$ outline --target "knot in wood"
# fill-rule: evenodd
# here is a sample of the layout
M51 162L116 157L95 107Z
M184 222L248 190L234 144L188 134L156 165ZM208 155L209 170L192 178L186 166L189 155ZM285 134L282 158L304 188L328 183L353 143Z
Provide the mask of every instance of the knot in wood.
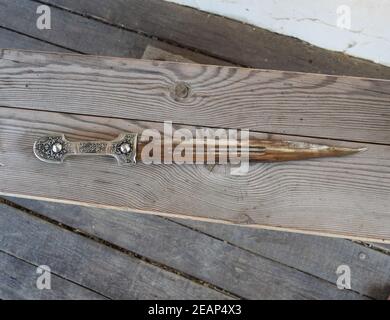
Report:
M190 94L190 87L187 83L183 82L179 82L175 84L173 92L173 96L175 100L179 100L188 98Z

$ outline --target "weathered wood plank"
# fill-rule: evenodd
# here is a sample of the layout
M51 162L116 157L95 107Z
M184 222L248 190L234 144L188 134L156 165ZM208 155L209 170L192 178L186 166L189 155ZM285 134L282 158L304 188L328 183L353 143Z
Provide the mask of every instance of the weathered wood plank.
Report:
M297 239L296 242L299 242L299 239ZM34 47L35 48L30 48L33 49L38 49ZM244 230L249 230L245 228ZM9 47L7 46L9 45L5 46L5 47ZM338 68L336 67L335 67L336 69ZM20 47L23 48L25 47ZM277 233L280 234L282 233ZM220 49L219 47L218 49ZM336 248L335 250L337 250ZM58 36L58 35L57 34L57 36ZM3 47L4 47L4 46L3 45ZM13 45L13 47L14 47L14 46ZM315 62L314 61L314 63L315 63ZM187 223L187 222L186 221L186 223ZM207 225L208 225L208 224L207 223Z
M328 76L298 73L188 64L99 57L89 57L78 55L40 53L3 50L0 62L0 82L1 102L2 106L54 111L152 121L172 121L176 123L215 127L245 128L266 132L379 143L390 143L390 81L359 78ZM172 94L175 84L185 81L191 88L190 97L178 101Z
M157 0L113 0L109 1L101 0L88 1L70 0L44 0L43 2L65 8L71 11L139 32L201 51L210 55L243 65L260 68L348 75L390 79L390 68L381 67L374 63L368 61L347 56L347 55L318 48L292 37L284 36L222 17L202 12L194 9Z
M0 203L0 250L36 265L48 265L54 273L66 279L95 291L109 298L122 299L181 299L185 298L200 299L225 299L231 297L189 280L179 275L169 272L131 256L61 228L50 223Z
M38 16L36 12L37 8L42 3L26 0L21 0L17 1L9 0L0 0L0 26L8 28L32 37L40 39L63 48L81 53L140 58L148 45L152 44L157 47L162 49L171 51L173 53L187 56L198 63L221 64L227 64L218 60L196 52L174 46L161 41L119 28L61 10L53 8L51 12L52 26L52 30L40 30L36 27L36 23Z
M321 279L313 272L313 276L241 249L201 233L162 218L112 210L102 210L83 207L11 198L17 204L44 215L61 223L98 237L124 248L174 268L180 271L217 286L244 298L253 299L284 299L288 298L301 299L340 299L344 298L357 299L363 298L355 293L345 293L336 288L335 279L335 270L330 269L328 274L333 274L332 278L328 280Z
M37 266L31 264L0 251L0 299L24 299L57 300L61 299L84 300L86 299L101 300L107 299L103 296L60 277L52 273L51 276L51 289L47 289L39 290L36 285L37 278L41 275L37 273Z
M339 265L348 265L351 270L351 286L353 290L378 299L387 299L390 292L390 256L348 240L312 236L255 229L209 223L203 223L195 221L176 219L177 223L184 223L195 230L203 232L241 248L287 265L332 282L337 278L336 271Z
M0 48L10 48L17 49L32 50L54 52L72 52L65 49L45 42L40 40L29 37L0 27Z
M26 112L20 109L1 107L0 112L0 134L1 138L0 159L1 194L14 195L82 204L182 217L187 217L256 226L277 228L377 241L390 241L389 193L390 189L390 146L370 145L368 151L347 157L319 159L282 163L254 164L246 176L231 176L229 166L217 166L210 172L206 166L196 165L148 165L140 163L124 171L112 158L75 158L60 166L46 164L35 158L32 152L33 142L40 136L62 131L71 139L95 139L112 140L120 131L141 132L146 128L162 129L162 124L146 122L131 122L127 120L100 117L82 116L39 111ZM323 142L318 139L275 135L271 138ZM357 143L343 143L332 140L332 144L356 147ZM257 137L270 138L257 133Z

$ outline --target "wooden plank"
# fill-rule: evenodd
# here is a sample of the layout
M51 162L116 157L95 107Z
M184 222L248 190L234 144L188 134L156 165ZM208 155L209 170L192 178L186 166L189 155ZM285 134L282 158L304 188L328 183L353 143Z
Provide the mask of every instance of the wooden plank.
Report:
M198 299L227 299L229 296L170 272L92 240L86 238L3 204L0 204L0 250L35 265L48 265L54 273L61 277L88 288L109 298L122 299L181 299L185 298Z
M169 120L175 123L214 127L244 128L266 132L388 144L390 140L390 81L360 78L328 76L287 72L271 71L167 62L148 61L75 55L26 52L3 49L0 64L0 88L2 95L1 104L5 106L23 108L152 121L161 121ZM188 98L179 100L171 94L178 82L185 82L192 88Z
M231 176L229 166L217 166L211 171L204 165L148 165L141 163L125 170L110 158L75 158L60 166L47 164L36 159L32 152L33 142L42 135L64 132L70 139L94 139L112 140L120 131L141 132L146 128L162 129L162 124L109 118L73 115L39 111L26 112L20 109L1 107L0 112L0 132L1 140L0 159L1 195L14 195L72 203L166 215L298 231L385 242L390 240L389 194L390 178L390 146L369 145L368 151L344 158L328 158L282 163L255 163L246 176ZM272 135L276 139L285 139L324 143L328 141L298 137ZM332 144L356 147L356 143L332 141ZM256 134L257 138L268 138L266 134Z
M218 239L222 239L228 243L248 251L279 262L329 281L335 281L337 267L341 265L348 265L351 270L351 286L353 290L374 298L384 300L390 295L390 255L385 254L348 240L304 235L266 230L259 230L247 228L186 220L176 219L178 223L185 224L195 230L200 231Z
M29 37L0 27L0 48L10 48L17 49L32 50L54 52L72 52L65 49L40 40Z
M335 270L328 270L334 276L330 279L325 281L314 274L313 276L260 256L233 246L229 244L160 217L139 215L134 213L108 210L100 210L76 206L50 203L38 201L11 199L17 204L44 215L61 223L98 237L136 253L140 254L202 280L215 285L246 299L362 299L356 292L344 292L337 289L334 275ZM281 283L280 278L285 279Z
M344 54L330 51L319 48L292 37L283 36L266 30L218 16L199 11L188 7L177 5L158 0L113 0L109 1L101 0L88 1L72 0L44 0L43 2L55 5L77 13L115 25L187 47L192 48L213 56L243 65L259 68L348 75L390 79L390 68L378 66L377 64L364 60L351 57Z
M64 299L81 300L102 300L107 298L90 290L58 276L52 273L51 276L51 289L47 289L39 290L36 285L37 278L41 275L37 273L37 266L31 264L0 251L0 267L2 271L0 274L0 299L15 300L15 299L42 300L60 300Z
M277 234L280 234L281 237L283 233L277 233ZM299 239L296 240L296 242L299 242ZM244 230L249 230L245 228ZM36 49L36 48L32 48L32 49ZM339 249L335 249L335 250L339 250ZM187 224L188 220L186 221ZM241 231L244 232L244 231ZM277 241L277 238L276 241ZM39 49L37 48L37 49ZM1 45L0 45L1 46ZM4 46L3 47L4 47ZM6 46L7 47L7 46ZM23 47L22 48L23 48ZM239 230L240 230L240 229ZM260 231L259 232L260 232Z
M112 26L58 9L53 8L51 12L52 26L52 30L40 30L36 27L36 23L38 16L36 12L37 7L42 4L28 0L12 1L14 0L0 0L0 27L4 27L66 49L81 53L140 58L144 52L146 47L151 44L159 48L170 51L176 54L188 56L192 60L200 63L221 64L220 60L215 59L199 53L177 47L124 29Z

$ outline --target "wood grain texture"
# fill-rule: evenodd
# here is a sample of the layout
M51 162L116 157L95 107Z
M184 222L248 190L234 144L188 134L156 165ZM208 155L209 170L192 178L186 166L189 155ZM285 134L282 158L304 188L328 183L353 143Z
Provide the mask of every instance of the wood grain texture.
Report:
M28 0L21 0L17 1L9 0L0 0L0 27L4 27L15 31L22 34L42 40L47 43L61 48L80 53L105 55L140 58L149 44L164 50L168 50L175 54L188 56L192 60L200 63L221 64L227 64L227 63L205 55L189 50L181 48L120 28L103 23L61 10L55 8L51 8L52 30L40 30L36 27L37 15L36 10L41 3ZM45 51L46 44L40 50ZM17 48L17 46L6 46L10 48Z
M353 288L362 294L380 299L387 299L390 288L388 270L388 265L390 249L390 244L376 243L364 244L364 248L359 244L341 239L333 239L315 236L265 230L201 222L185 219L176 219L178 223L211 236L238 247L282 263L320 278L330 281L334 281L334 270L340 265L347 261L354 271ZM142 58L144 59L183 62L193 62L188 59L154 47L149 45ZM12 199L29 207L38 208L44 212L51 207L50 203L39 201ZM377 251L384 253L379 255ZM335 64L336 70L339 65Z
M208 137L207 142L201 138L195 138L184 142L182 137L165 139L161 137L152 139L149 137L142 139L142 137L138 140L136 148L137 149L136 162L151 163L151 158L158 163L162 163L175 159L180 163L195 164L216 164L237 163L246 156L249 162L279 162L303 160L312 158L339 157L350 155L365 151L365 149L336 148L330 145L303 144L298 142L267 140L263 139L249 138L248 143L239 139L228 139L227 134L219 138ZM82 155L81 151L73 151L73 155ZM77 150L81 147L74 147L73 150ZM154 148L149 145L152 141ZM164 150L170 150L171 147L172 151L164 152ZM102 154L108 154L104 150ZM146 156L148 161L144 161Z
M181 299L185 297L195 299L226 299L231 297L191 281L181 276L164 270L121 252L61 228L50 223L0 203L0 250L36 265L48 265L54 273L77 284L81 285L112 299Z
M0 251L0 299L13 300L25 299L32 300L63 300L67 299L80 300L105 300L105 297L65 279L62 278L52 273L51 276L51 290L38 290L36 284L37 278L41 275L37 273L37 266L24 261L6 253Z
M251 239L255 240L251 247L261 246L261 252L264 253L270 252L272 257L276 257L282 261L282 263L287 261L285 255L290 258L287 248L286 250L280 249L279 245L283 245L283 243L294 248L293 252L297 252L296 260L292 259L292 267L297 267L301 270L308 270L308 272L321 277L324 269L326 276L327 266L334 266L328 263L324 263L324 267L322 268L321 258L326 261L326 255L333 257L333 258L339 256L341 260L344 253L347 257L351 256L348 253L351 247L333 244L335 245L331 245L327 242L326 249L324 254L318 255L318 252L322 252L321 244L322 244L321 238L311 236L295 235L293 238L291 234L286 234L282 232L274 232L244 228L216 225L208 223L202 223L204 227L200 230L204 232L208 232L206 227L210 227L210 234L213 234L214 229L219 227L223 233L225 230L225 235L216 234L217 237L222 236L230 241L235 240L232 244L236 246L241 246L245 247ZM57 207L57 211L55 212L56 205L50 205L53 209L53 215L58 216L64 215L60 220L70 220L74 222L79 222L79 225L85 227L93 234L107 235L109 238L114 240L119 238L122 243L126 244L126 239L130 242L133 241L133 235L139 234L127 223L133 223L142 229L143 220L147 221L146 225L152 229L154 237L149 243L154 244L159 241L160 238L159 227L154 228L148 223L152 219L158 219L160 218L128 213L117 213L121 216L117 221L125 224L126 228L121 234L122 226L116 227L116 221L112 224L107 222L108 226L103 226L106 220L110 221L116 212L112 211L108 214L105 215L103 210L80 208L79 210L71 211L68 210L64 211L61 210L61 206ZM380 292L385 292L386 285L380 286L376 286L386 267L381 261L375 258L373 262L370 252L368 254L368 260L360 265L359 261L355 262L358 268L366 266L366 273L363 272L358 274L361 279L356 279L356 274L353 279L353 288L361 290L362 286L370 292L371 296L381 298ZM0 38L0 47L5 48L17 48L39 50L62 51L62 48L45 43L45 42L30 38L24 36L13 32L7 31L7 33L1 33ZM352 74L357 71L360 75L365 76L378 77L384 69L374 65L378 73L373 75L366 71L365 65L359 61L357 63L349 57L342 57L342 59L336 63L332 60L324 59L320 59L325 65L329 61L329 70L334 73ZM51 41L62 43L70 43L71 41L62 39L67 36L72 37L72 33L68 33L55 28L52 30ZM170 60L174 56L174 60L177 60L177 54L170 56L164 54L154 55L150 54L150 50L146 50L147 55L144 54L144 57L162 60ZM299 58L289 62L288 70L306 71L301 68L301 62ZM196 251L193 249L191 256L187 256L189 260L205 262L202 256L196 256ZM210 44L211 49L215 52L224 54L224 46ZM271 52L274 58L278 59L286 49L285 46L283 50L278 50L278 48L274 48ZM114 18L118 16L118 12L115 12L116 4L114 7L115 2L111 2L111 6L112 14ZM170 250L166 248L161 248L162 254L160 255L166 254L166 259L169 260ZM82 6L91 5L94 7L94 3L86 1L77 2ZM186 37L187 28L182 28L179 30L173 30L173 32L182 33ZM143 27L143 20L147 19L151 13L149 13L140 19L140 26ZM252 57L261 63L263 57L258 54ZM200 33L194 32L192 36L204 37L206 33ZM142 243L141 236L134 240L140 247ZM319 246L308 246L309 240L305 241L306 238L313 239L310 243L314 243ZM80 46L83 47L82 33L78 34L73 34L80 37ZM181 222L192 226L192 222L189 220L180 220ZM170 23L171 13L165 20L164 24ZM246 58L241 54L237 54L231 58ZM314 59L311 64L317 69L317 59ZM277 252L273 252L273 249L282 251L281 257L277 257L278 256ZM352 263L353 275L355 268L354 260L349 261L347 262ZM174 236L176 229L171 225L170 230ZM335 281L332 278L333 273L330 271L329 276L332 283ZM344 66L349 64L350 65L354 64L354 68L345 68ZM138 218L130 218L131 222L126 221L127 216L131 217L136 216ZM77 50L77 45L73 38L73 48ZM203 26L199 18L199 25L195 28L202 28ZM127 52L119 52L116 54L126 56ZM269 43L280 43L273 38ZM130 234L128 239L126 232L131 231L135 232ZM113 53L109 55L115 55L117 49L113 48ZM94 231L94 226L100 226L95 233ZM173 257L180 260L179 253ZM372 273L378 273L379 277L377 279ZM181 243L182 239L177 239L177 243ZM221 19L220 24L224 24L224 19ZM62 14L67 14L69 13L63 10ZM211 33L215 30L211 29L207 33ZM51 215L43 210L43 214ZM21 19L20 23L23 24L25 20ZM229 35L224 34L228 41ZM304 258L300 260L301 252ZM275 235L271 238L268 233ZM267 67L266 60L263 67ZM161 238L165 234L162 230ZM384 269L381 271L380 265L382 265ZM126 4L132 1L127 1L122 4ZM331 73L325 69L323 72ZM71 217L67 219L67 215L68 213ZM230 233L235 233L233 238ZM107 7L106 2L102 6ZM237 48L236 52L240 52L239 48ZM361 291L366 295L367 291ZM132 14L127 11L126 15ZM178 18L174 17L173 19L180 19L180 17ZM324 239L323 241L331 240L329 239ZM293 264L295 262L297 262L297 266ZM370 286L371 281L374 285ZM283 59L279 60L284 63ZM354 255L350 254L353 259ZM96 9L100 9L97 5ZM88 15L88 11L84 13ZM88 18L84 18L85 22ZM246 46L250 46L249 42ZM92 213L96 213L96 215L90 214ZM343 240L335 240L340 242ZM223 273L222 269L219 273ZM19 3L13 2L17 5ZM28 32L27 27L25 31ZM204 61L198 61L202 62L208 63ZM310 248L307 250L304 248ZM214 253L211 254L213 257ZM130 230L127 229L128 226ZM274 247L276 243L276 248Z
M381 67L374 63L364 60L351 57L344 54L325 50L311 45L295 38L281 35L259 28L219 16L205 13L191 8L157 0L113 0L109 1L101 0L43 0L45 3L61 7L76 13L144 34L200 51L206 54L243 65L259 68L348 75L390 79L390 68Z
M146 122L134 122L111 118L83 116L37 111L26 112L19 109L2 107L0 111L0 176L2 181L0 193L105 207L138 211L148 213L171 215L257 226L277 228L378 241L390 241L389 193L390 189L390 152L389 146L369 145L368 151L348 157L320 159L294 162L253 165L249 173L243 176L231 176L229 166L220 166L213 169L199 165L152 165L138 164L130 168L119 167L112 158L75 158L60 166L43 163L34 157L32 151L33 142L41 136L58 132L64 133L71 139L94 139L111 140L121 131L140 132L146 128L162 129L162 124ZM255 137L296 140L296 137L259 134ZM356 147L356 143L343 143L332 140L332 144ZM303 141L314 142L314 139L299 137ZM318 144L325 141L315 139Z
M187 225L195 230L206 233L218 239L222 239L228 243L248 251L279 262L334 283L337 276L335 272L340 265L349 265L352 274L351 283L352 290L377 299L385 300L389 296L390 288L390 255L375 251L364 245L347 240L313 236L248 228L178 219L174 219L179 223ZM375 244L375 246L382 246L382 244Z
M49 43L20 34L10 30L6 29L0 27L0 48L7 48L27 50L32 50L54 52L67 52L71 53L72 51L53 45Z
M238 296L248 299L362 299L366 292L360 292L354 289L354 292L340 291L336 286L334 279L335 270L331 265L327 273L334 275L329 279L323 280L315 273L311 275L290 267L227 243L160 217L143 215L126 212L110 210L103 210L92 208L11 198L11 201L59 222L103 239L109 242L156 261L224 289ZM367 267L365 274L370 274ZM375 269L374 265L369 265Z
M40 53L3 50L0 62L0 88L2 105L12 107L152 121L171 121L175 123L214 127L243 128L266 132L388 144L390 140L390 81L369 79L238 68L112 58L81 56L77 55ZM176 84L186 82L190 87L190 95L183 100L173 94Z

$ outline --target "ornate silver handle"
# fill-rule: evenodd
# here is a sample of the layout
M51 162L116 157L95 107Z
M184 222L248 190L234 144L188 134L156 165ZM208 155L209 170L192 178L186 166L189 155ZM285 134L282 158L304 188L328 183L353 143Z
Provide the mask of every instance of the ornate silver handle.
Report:
M99 155L110 156L116 158L119 164L136 164L137 140L137 134L133 133L128 133L126 134L121 134L119 137L112 141L90 141L72 142L67 140L64 135L56 135L43 137L39 139L34 143L33 150L37 158L45 162L52 163L62 163L66 157L76 155Z

